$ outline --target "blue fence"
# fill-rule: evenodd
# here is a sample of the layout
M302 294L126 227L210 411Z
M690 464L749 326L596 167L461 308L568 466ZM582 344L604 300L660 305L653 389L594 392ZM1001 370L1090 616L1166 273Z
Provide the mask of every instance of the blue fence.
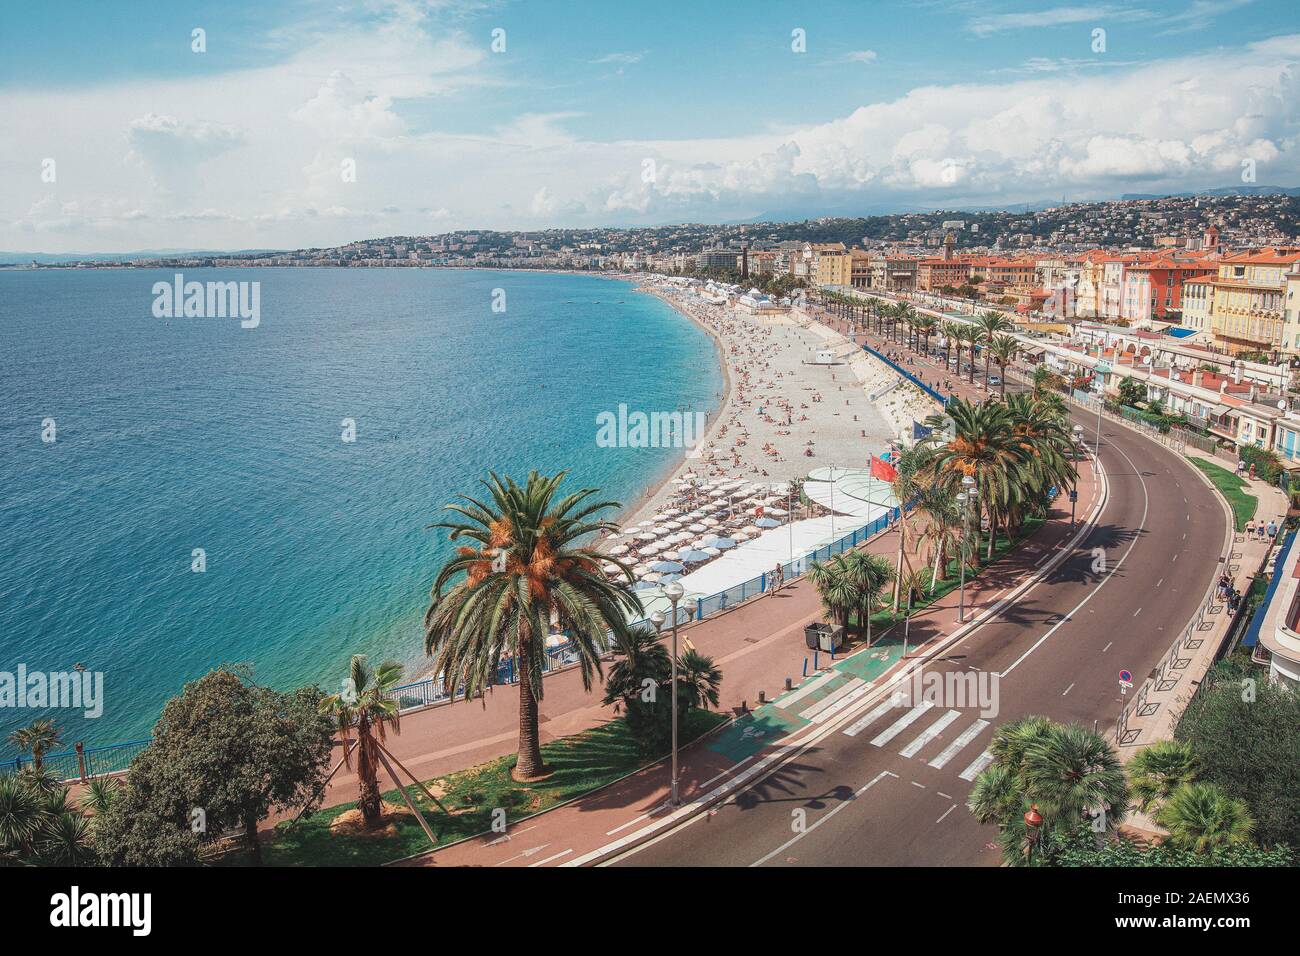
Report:
M124 771L135 757L150 743L149 738L84 749L79 754L77 749L42 755L42 767L60 780L71 781ZM0 774L12 774L32 765L31 757L19 757L0 762Z

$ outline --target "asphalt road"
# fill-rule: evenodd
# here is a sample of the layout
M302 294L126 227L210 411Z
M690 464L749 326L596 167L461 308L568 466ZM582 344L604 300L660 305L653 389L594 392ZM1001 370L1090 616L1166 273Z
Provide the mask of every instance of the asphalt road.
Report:
M1095 527L1071 556L1027 594L926 669L940 674L977 671L997 690L995 715L988 699L965 701L950 696L936 705L866 706L854 720L724 804L619 859L615 865L652 866L715 865L998 865L994 827L978 825L964 805L985 748L998 724L1033 713L1086 724L1111 734L1123 702L1118 681L1120 669L1132 671L1137 686L1158 663L1218 573L1227 528L1224 511L1213 493L1182 458L1113 422L1102 422L1101 454L1109 480L1109 497ZM1078 418L1092 446L1096 419Z

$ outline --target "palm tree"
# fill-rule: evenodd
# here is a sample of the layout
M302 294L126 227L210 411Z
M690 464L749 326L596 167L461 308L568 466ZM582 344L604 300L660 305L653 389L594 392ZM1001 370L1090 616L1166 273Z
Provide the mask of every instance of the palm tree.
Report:
M1000 386L1001 395L1005 399L1006 391L1006 369L1020 353L1020 347L1018 341L1012 336L1003 334L995 337L990 344L988 351L999 366L1001 379Z
M817 590L826 613L837 623L847 629L851 615L857 606L857 590L851 579L843 554L837 554L823 562L812 562L808 568L808 577Z
M938 322L933 316L926 314L920 314L915 321L915 327L917 331L923 338L923 346L921 351L927 355L930 336L934 333L939 326Z
M15 862L22 860L30 851L42 828L42 803L38 796L16 776L0 776L0 861Z
M1027 797L1040 805L1046 814L1058 821L1073 823L1081 821L1085 816L1104 812L1107 827L1121 822L1127 812L1130 794L1122 765L1114 750L1102 735L1079 724L1057 725L1044 738L1029 745L1025 754L1024 777Z
M1014 326L1002 313L995 310L986 310L978 315L975 320L974 326L977 336L985 345L985 380L987 384L991 357L991 346L998 335L1011 330ZM972 346L972 361L974 355Z
M1187 783L1175 790L1157 813L1156 820L1169 831L1169 841L1178 848L1204 853L1214 848L1249 842L1255 826L1244 801L1228 797L1215 785L1208 783Z
M12 746L31 754L34 769L41 770L43 756L55 747L61 745L61 736L52 719L39 718L26 727L20 728L10 733L8 741Z
M569 638L577 656L584 687L590 690L612 630L616 642L626 636L628 616L643 611L626 567L617 581L603 570L600 553L579 540L618 530L615 524L595 517L603 511L620 507L615 502L589 502L596 489L584 489L556 500L565 472L548 478L532 471L524 485L492 473L484 484L491 498L484 502L465 496L446 508L466 518L434 524L449 530L452 541L466 537L478 547L463 546L440 570L431 591L431 602L425 617L425 648L451 689L460 686L466 699L482 694L495 679L500 659L513 656L519 671L519 737L515 779L532 780L546 773L540 749L538 707L542 696L546 638L553 620Z
M955 343L960 354L961 343L964 339L965 324L949 321L943 323L941 330L944 337L945 371L949 368L951 361L951 353Z
M1144 813L1149 811L1153 805L1163 805L1177 788L1195 781L1197 767L1196 761L1189 743L1172 740L1161 740L1139 751L1128 764L1128 771L1131 787L1138 806Z
M81 799L81 808L97 816L102 816L116 800L120 792L120 786L114 778L108 777L95 777L90 780Z
M954 398L946 405L945 414L929 416L926 424L935 429L931 437L936 442L941 440L941 432L950 422L954 436L951 441L936 448L933 467L940 485L955 494L960 489L960 479L965 476L974 477L979 498L978 507L989 514L989 530L988 555L992 557L999 517L1022 491L1022 457L1025 445L1016 438L1011 411L1003 403L989 402L977 404Z
M975 778L966 804L980 824L994 823L1000 825L1018 811L1022 801L1016 774L1008 767L995 762Z
M722 672L711 657L706 656L693 649L689 649L680 656L678 662L679 706L683 712L695 708L717 707L720 699L719 691L722 679Z
M962 515L954 496L945 489L934 486L919 496L916 508L925 518L925 528L921 536L928 544L933 557L930 578L930 589L932 594L939 581L946 577L947 556L957 548L960 535Z
M357 738L356 754L359 789L358 807L367 826L377 823L381 817L381 800L378 782L378 769L381 764L379 744L386 739L386 728L391 725L395 734L400 732L400 714L398 702L390 696L401 680L402 666L395 662L386 662L373 669L369 666L366 655L352 655L344 693L324 697L319 704L320 711L334 717L342 739L346 766L352 767L352 735L354 730Z
M855 550L841 556L842 564L854 594L853 605L861 628L865 622L867 645L871 645L871 617L883 599L885 590L894 578L896 572L884 556L872 554L864 550Z

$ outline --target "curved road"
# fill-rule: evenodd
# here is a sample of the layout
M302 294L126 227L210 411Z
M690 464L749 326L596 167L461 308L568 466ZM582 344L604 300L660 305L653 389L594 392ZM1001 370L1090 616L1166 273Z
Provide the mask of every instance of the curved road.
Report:
M1116 423L1102 422L1101 456L1108 476L1109 496L1096 525L1074 554L1015 603L926 668L926 673L979 670L976 680L999 674L996 715L980 701L965 707L864 706L853 720L725 803L620 858L615 865L997 865L1000 861L993 827L980 827L964 805L992 732L1001 723L1033 713L1092 725L1111 735L1123 701L1118 683L1119 670L1131 670L1137 687L1156 666L1217 575L1227 532L1226 515L1216 495L1181 457ZM1078 416L1092 447L1096 420Z

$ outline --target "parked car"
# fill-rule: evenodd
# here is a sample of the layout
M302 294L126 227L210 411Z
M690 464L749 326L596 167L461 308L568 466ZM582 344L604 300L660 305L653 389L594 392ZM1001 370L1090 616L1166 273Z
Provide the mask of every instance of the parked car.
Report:
M1001 384L1003 379L998 375L990 375L988 380L988 384L992 386L997 386Z

